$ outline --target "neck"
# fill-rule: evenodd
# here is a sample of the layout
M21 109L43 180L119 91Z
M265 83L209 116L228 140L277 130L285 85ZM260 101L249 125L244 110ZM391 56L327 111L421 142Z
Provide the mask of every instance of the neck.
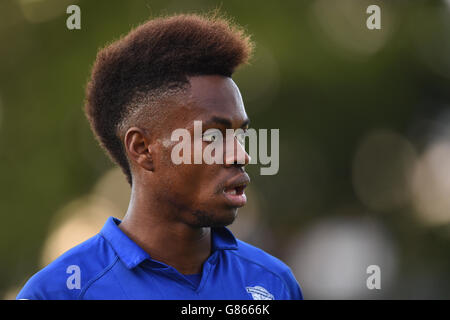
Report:
M162 262L173 267L183 274L193 274L201 272L203 264L209 256L211 252L211 239L210 228L194 228L182 222L170 217L176 216L168 208L161 205L156 205L158 200L150 198L148 193L141 192L133 186L130 203L126 214L119 227L124 233L150 255L152 259Z

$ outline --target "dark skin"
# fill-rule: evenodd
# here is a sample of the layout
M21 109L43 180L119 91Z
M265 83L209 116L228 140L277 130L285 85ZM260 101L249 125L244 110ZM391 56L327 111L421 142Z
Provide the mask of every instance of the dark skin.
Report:
M189 77L190 87L182 99L175 101L164 111L163 120L151 130L148 128L130 127L123 138L133 177L131 197L128 210L119 228L142 248L154 259L165 263L173 267L183 274L193 274L201 272L203 264L211 254L211 227L230 225L236 217L239 206L228 199L224 194L224 189L228 190L238 184L244 189L249 180L244 168L250 160L246 151L239 153L237 149L242 147L236 138L234 142L235 151L233 155L223 151L224 164L185 164L175 165L171 160L171 150L177 142L171 142L172 131L178 128L188 129L194 139L194 120L201 120L203 124L203 132L210 128L216 128L222 131L225 138L225 129L248 128L248 119L239 90L231 78L213 75ZM202 141L203 147L209 142Z

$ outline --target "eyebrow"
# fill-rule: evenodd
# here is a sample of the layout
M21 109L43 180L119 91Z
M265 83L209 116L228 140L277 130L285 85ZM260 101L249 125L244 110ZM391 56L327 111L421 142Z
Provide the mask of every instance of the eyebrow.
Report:
M223 125L228 128L232 128L232 124L231 121L225 118L214 116L212 118L204 122L203 126L209 126L213 124L219 124ZM243 128L249 125L250 121L249 117L248 119L247 117L242 123L240 127Z

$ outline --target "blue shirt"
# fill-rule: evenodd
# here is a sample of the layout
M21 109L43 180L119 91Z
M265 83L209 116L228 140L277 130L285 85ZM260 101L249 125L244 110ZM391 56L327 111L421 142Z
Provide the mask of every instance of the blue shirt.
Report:
M16 299L155 299L212 300L233 299L239 300L256 299L303 299L301 290L289 267L276 258L257 248L235 238L227 228L211 228L212 253L203 265L201 274L195 282L195 276L185 276L169 265L152 259L145 251L123 233L118 226L120 220L110 217L100 232L96 235L66 252L43 269L30 278L18 295Z

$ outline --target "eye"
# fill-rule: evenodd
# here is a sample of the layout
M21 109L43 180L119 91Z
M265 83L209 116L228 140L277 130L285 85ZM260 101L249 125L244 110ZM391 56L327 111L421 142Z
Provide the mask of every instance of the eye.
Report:
M245 143L245 137L247 136L247 132L245 131L238 130L235 134L236 138L241 145L244 145Z
M218 129L207 129L203 134L203 141L208 142L213 142L219 140L222 135L221 131Z

